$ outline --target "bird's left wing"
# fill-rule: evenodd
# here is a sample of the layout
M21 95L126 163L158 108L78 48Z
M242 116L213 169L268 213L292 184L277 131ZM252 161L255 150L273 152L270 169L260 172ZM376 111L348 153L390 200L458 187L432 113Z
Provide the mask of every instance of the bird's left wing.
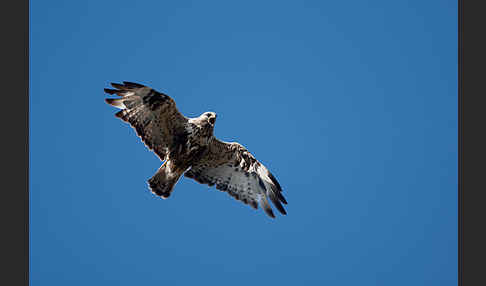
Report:
M121 98L106 98L107 103L122 110L114 115L127 122L136 130L137 134L143 141L148 148L153 151L163 160L169 150L175 146L180 132L184 131L187 120L178 110L174 100L166 94L157 91L149 87L140 84L129 82L123 82L123 84L111 83L115 89L105 89L106 93L119 95Z
M274 176L270 173L266 167L262 164L244 147L238 143L231 143L223 142L214 138L212 142L209 146L208 151L199 162L191 167L185 174L186 177L192 178L198 182L204 184L211 186L216 185L216 188L229 194L236 199L257 209L259 203L266 214L273 218L275 217L268 201L269 198L278 210L285 216L286 212L281 203L288 204L283 196L281 187Z

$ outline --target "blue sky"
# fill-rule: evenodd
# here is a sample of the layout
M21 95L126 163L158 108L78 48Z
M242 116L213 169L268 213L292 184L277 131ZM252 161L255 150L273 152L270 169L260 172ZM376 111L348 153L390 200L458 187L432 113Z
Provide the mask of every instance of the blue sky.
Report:
M30 285L354 285L457 285L457 1L67 1L31 1L30 10ZM182 113L193 118L208 110L219 113L214 135L223 140L240 142L273 172L283 186L288 214L273 220L219 191L183 177L170 199L163 201L149 193L146 182L161 165L157 157L146 149L130 127L113 116L116 110L104 103L103 89L111 82L124 81L142 82L173 97Z

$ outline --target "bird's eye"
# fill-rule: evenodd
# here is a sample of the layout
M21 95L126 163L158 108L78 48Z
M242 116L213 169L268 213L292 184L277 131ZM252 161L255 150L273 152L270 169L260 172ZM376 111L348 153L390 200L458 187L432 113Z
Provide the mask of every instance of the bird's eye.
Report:
M209 123L213 125L214 125L215 121L215 118L213 117L209 119Z
M210 114L208 113L205 115L208 117L210 117Z

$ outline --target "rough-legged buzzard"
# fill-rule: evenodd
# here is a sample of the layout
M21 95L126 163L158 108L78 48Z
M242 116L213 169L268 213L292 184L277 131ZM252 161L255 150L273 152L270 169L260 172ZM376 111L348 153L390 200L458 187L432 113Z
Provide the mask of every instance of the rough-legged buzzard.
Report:
M107 103L122 110L115 115L132 126L148 148L156 153L164 162L152 178L148 180L151 191L155 194L165 199L169 197L175 185L182 174L199 182L211 186L215 185L217 189L226 192L238 200L257 209L259 203L269 217L275 217L269 202L269 198L278 210L285 216L286 212L282 205L288 203L283 196L280 184L264 165L259 162L246 148L236 142L223 142L213 136L213 131L217 115L213 112L206 112L196 118L187 118L178 111L172 98L149 87L140 84L129 82L121 84L111 83L115 89L104 89L107 94L122 96L118 98L106 98Z

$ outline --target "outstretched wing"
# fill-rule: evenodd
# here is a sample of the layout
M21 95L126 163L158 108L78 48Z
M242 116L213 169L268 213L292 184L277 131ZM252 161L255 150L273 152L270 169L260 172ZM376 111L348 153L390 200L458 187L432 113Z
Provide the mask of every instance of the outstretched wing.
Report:
M282 194L282 189L274 176L269 172L265 166L261 163L239 143L229 143L220 141L215 138L209 147L209 150L199 162L191 167L185 174L186 177L192 178L198 182L204 184L211 186L216 185L217 189L227 192L236 199L257 209L259 202L265 213L274 219L275 216L268 201L269 198L278 210L285 216L286 212L281 203L288 204Z
M104 89L107 94L122 96L119 98L109 98L105 99L107 103L123 110L115 114L118 117L127 122L136 130L137 134L143 141L148 148L154 151L163 161L167 152L175 143L177 132L184 129L187 118L182 115L177 109L175 102L172 98L149 87L140 84L128 82L123 82L123 84L112 83L111 85L116 89Z

